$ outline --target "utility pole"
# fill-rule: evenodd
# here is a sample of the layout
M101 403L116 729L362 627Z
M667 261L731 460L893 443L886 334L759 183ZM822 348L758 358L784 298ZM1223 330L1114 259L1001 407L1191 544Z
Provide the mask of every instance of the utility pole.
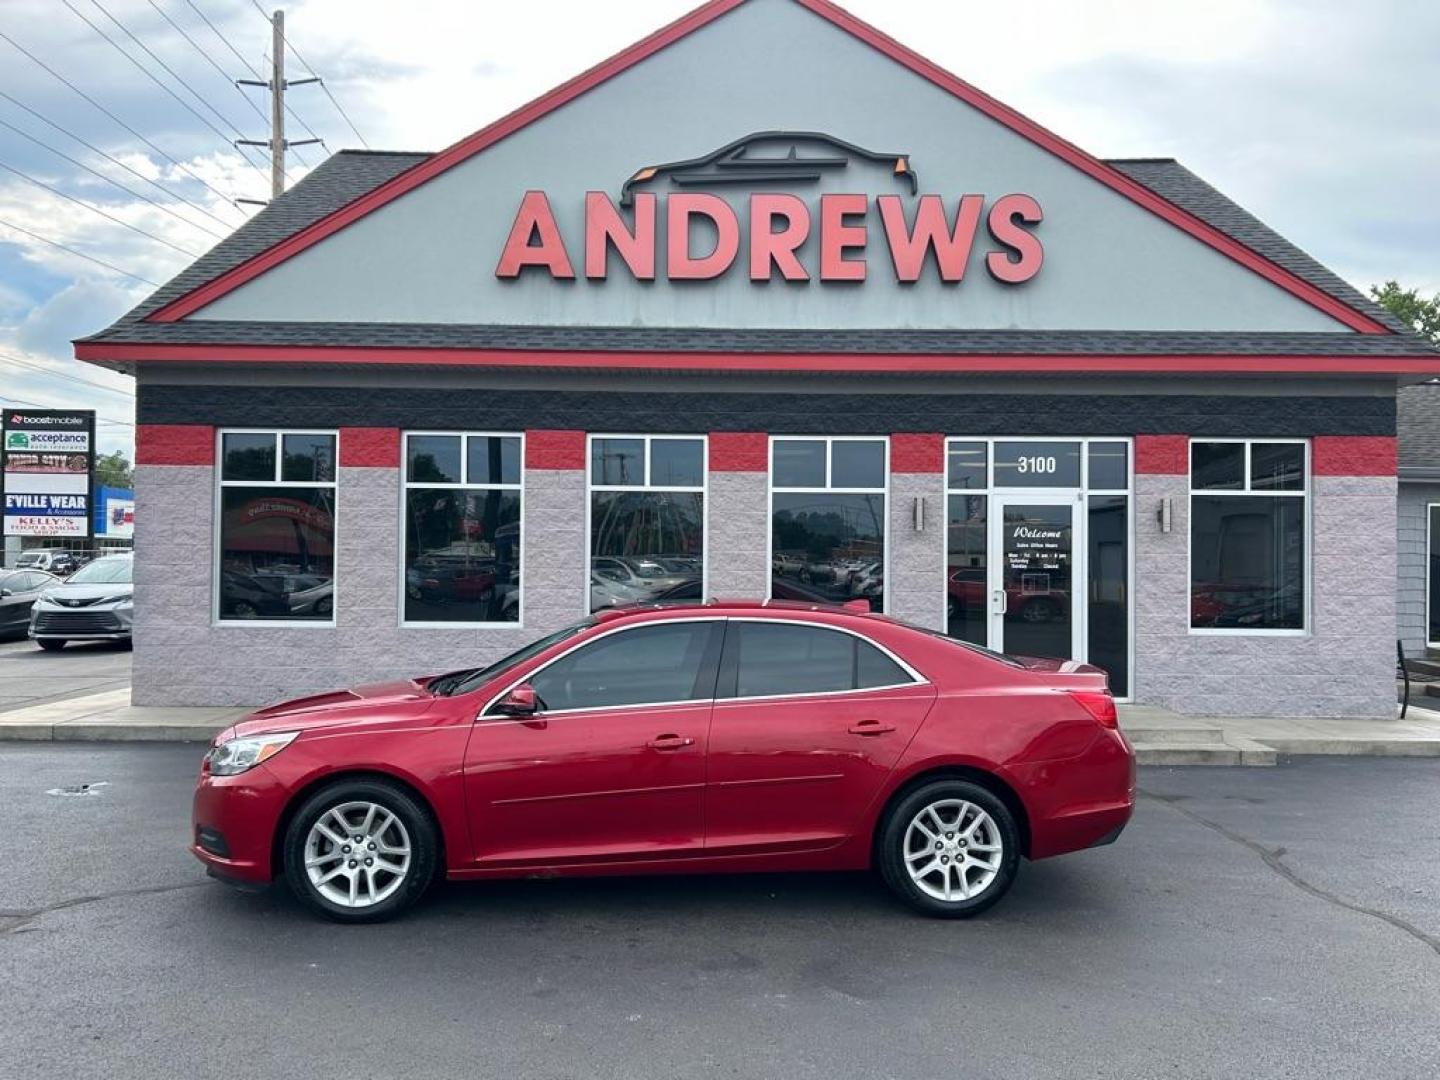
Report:
M237 140L237 144L268 148L271 161L271 199L278 198L285 191L285 154L290 147L319 143L319 138L289 142L285 137L285 92L288 87L320 82L317 76L287 82L284 75L284 60L286 47L283 10L277 9L272 16L271 78L269 82L256 80L238 79L237 85L265 87L271 91L271 131L269 140ZM240 199L236 202L264 204L262 200Z

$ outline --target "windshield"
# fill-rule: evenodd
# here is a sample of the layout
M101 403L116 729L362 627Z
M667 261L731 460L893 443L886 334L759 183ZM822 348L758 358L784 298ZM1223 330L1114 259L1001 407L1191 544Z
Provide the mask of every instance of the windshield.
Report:
M71 584L128 584L132 582L132 572L133 560L128 557L114 557L99 559L83 567L70 577L67 582Z
M590 618L545 636L485 667L466 669L442 675L432 680L427 687L432 693L444 696L453 696L473 690L513 667L538 654L553 645L575 635L595 624L596 619Z
M33 566L41 564L43 558L42 553L25 553L21 554L16 563L17 567Z

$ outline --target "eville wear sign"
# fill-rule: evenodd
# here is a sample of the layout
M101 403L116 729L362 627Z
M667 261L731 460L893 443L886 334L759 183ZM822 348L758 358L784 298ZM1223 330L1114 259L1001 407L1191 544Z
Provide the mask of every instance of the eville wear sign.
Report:
M942 282L961 283L973 248L986 248L982 263L992 278L1008 285L1031 280L1043 266L1044 250L1034 228L1044 219L1040 203L1030 194L915 195L919 183L906 154L878 154L819 132L761 132L696 159L643 168L625 183L619 207L605 192L589 191L584 195L583 276L594 281L608 277L612 252L635 280L701 280L719 278L739 262L747 265L750 280L861 282L867 279L872 235L876 231L899 283L918 282L930 256ZM575 265L546 191L530 190L522 198L494 273L501 279L514 279L528 267L543 270L555 279L576 279ZM825 193L812 202L792 193L756 191L729 196L683 189L690 186L729 187L779 182L791 187L815 182L857 163L887 162L893 177L904 180L912 198L895 194ZM664 194L634 188L667 179L677 190ZM695 250L696 234L711 236L704 250ZM665 235L662 254L657 225L663 219ZM808 255L801 252L812 236L819 236Z
M4 510L4 536L90 538L92 529L90 506L93 468L95 416L94 411L74 411L7 409L3 414L3 427L0 431L0 472L3 476Z

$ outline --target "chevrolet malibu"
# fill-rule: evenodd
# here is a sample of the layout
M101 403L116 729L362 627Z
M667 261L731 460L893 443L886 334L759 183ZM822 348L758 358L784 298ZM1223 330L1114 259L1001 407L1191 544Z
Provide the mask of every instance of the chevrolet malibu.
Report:
M215 877L246 886L283 878L305 903L335 920L374 921L395 915L416 901L437 876L460 880L533 876L875 869L898 898L927 915L965 918L989 908L1012 886L1021 858L1043 858L1112 842L1132 816L1134 756L1120 732L1103 671L1080 663L1006 658L851 606L714 601L694 604L611 609L549 635L486 667L314 696L262 709L217 736L202 765L194 802L192 851Z

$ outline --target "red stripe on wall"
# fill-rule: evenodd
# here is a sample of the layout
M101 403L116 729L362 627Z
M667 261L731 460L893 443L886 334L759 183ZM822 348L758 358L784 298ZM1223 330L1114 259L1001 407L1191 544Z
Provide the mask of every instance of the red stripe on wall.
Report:
M586 437L584 431L538 429L526 431L525 452L525 467L533 469L556 470L584 469L585 465Z
M213 466L215 455L215 428L202 425L169 425L141 424L136 427L136 448L135 459L137 465L196 465Z
M1140 435L1135 438L1135 473L1142 474L1187 475L1189 470L1188 437L1183 435Z
M891 435L890 467L892 473L917 473L934 474L944 471L944 435L938 434L895 433Z
M768 472L768 437L765 433L747 432L712 432L709 436L709 470L713 472Z
M1316 436L1312 443L1312 473L1318 476L1395 476L1397 472L1397 441L1395 437L1383 436Z
M400 463L400 431L396 428L362 427L344 427L340 429L339 464L343 467L367 467L398 468Z

